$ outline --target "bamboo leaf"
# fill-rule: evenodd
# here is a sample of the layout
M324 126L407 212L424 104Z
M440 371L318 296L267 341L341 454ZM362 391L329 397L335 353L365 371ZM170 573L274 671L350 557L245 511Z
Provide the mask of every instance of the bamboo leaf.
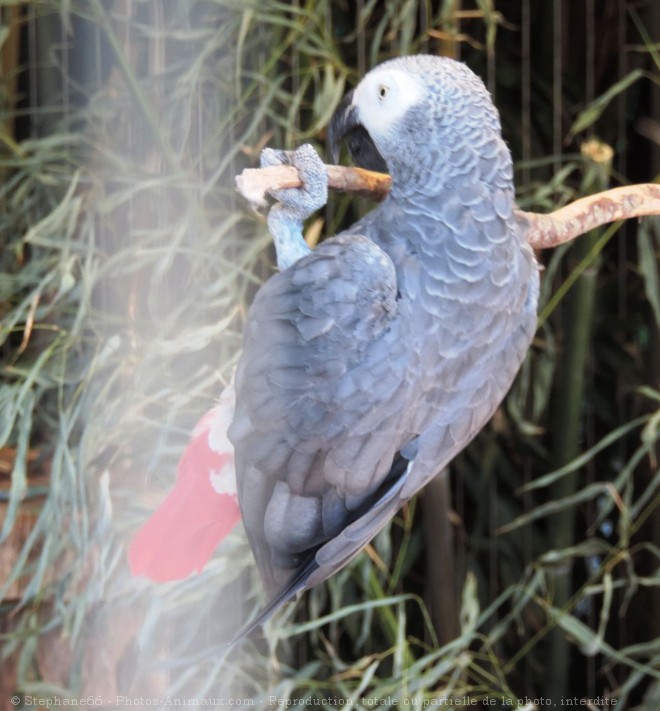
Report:
M563 477L577 471L588 463L593 460L596 455L616 442L635 429L641 427L649 422L649 416L642 416L617 428L607 435L597 444L565 465L534 480L520 489L520 493L547 487Z
M28 454L32 432L32 415L35 399L32 391L26 391L23 397L19 400L20 404L17 415L16 453L12 472L8 506L5 513L2 528L0 532L0 543L6 540L14 526L20 504L28 488L27 469Z
M470 635L475 629L480 610L477 594L477 582L476 578L471 572L466 577L463 590L460 617L461 631L463 635Z
M640 225L638 231L639 266L640 272L643 276L646 296L652 308L657 327L660 329L660 218L646 218Z
M551 501L536 507L529 512L518 517L511 522L499 528L497 532L501 534L510 532L513 530L529 524L539 519L574 507L578 504L592 499L608 491L609 484L602 482L595 482L586 486L569 496Z
M577 133L585 130L594 124L601 116L603 112L614 98L628 89L633 84L645 75L644 71L640 69L635 69L628 74L622 79L612 86L584 109L580 112L571 127L568 134L569 140L573 139Z

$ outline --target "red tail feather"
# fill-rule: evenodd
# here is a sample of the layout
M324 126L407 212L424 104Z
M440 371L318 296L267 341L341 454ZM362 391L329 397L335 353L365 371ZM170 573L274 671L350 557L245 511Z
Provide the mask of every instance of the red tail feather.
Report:
M202 570L218 545L241 518L235 491L235 479L233 451L225 435L229 419L226 405L220 405L205 415L195 429L192 439L179 462L175 487L143 527L136 534L129 548L129 563L133 575L144 575L157 582L181 579Z

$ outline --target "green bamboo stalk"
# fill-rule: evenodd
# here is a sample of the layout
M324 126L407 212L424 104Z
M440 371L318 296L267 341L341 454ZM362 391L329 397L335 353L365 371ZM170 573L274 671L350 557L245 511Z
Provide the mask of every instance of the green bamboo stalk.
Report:
M15 119L14 112L17 99L18 74L20 58L20 12L17 6L0 8L0 31L6 32L6 37L0 48L0 65L3 77L3 84L2 88L4 92L0 97L4 114L0 124L9 136L13 136Z
M440 645L446 644L459 636L459 611L456 582L460 572L457 568L454 547L453 527L450 521L451 503L451 487L449 472L446 468L426 486L422 498L424 535L426 554L426 574L424 584L424 598Z
M162 129L162 123L155 108L146 96L132 67L125 55L116 34L112 23L100 0L90 0L97 22L102 29L111 48L118 65L143 117L150 129L161 150L170 170L177 175L180 171L180 163Z
M575 243L570 252L576 265L593 253L594 260L590 268L586 269L575 283L565 302L564 320L565 324L564 347L560 356L552 426L553 437L552 452L554 467L561 467L579 455L581 448L581 432L584 408L585 380L590 348L598 270L597 249L600 233L594 230ZM548 698L558 704L567 693L567 684L571 651L570 644L559 625L549 635L547 686L546 691ZM608 172L612 153L610 149L595 142L590 142L582 148L590 163L583 181L583 191L585 195L606 189ZM569 507L558 514L550 521L548 549L562 550L574 544L575 510ZM568 556L563 564L550 572L554 608L564 610L569 605L572 587L572 562ZM554 482L549 493L551 501L575 495L580 483L579 470Z
M35 55L37 59L35 68L36 82L36 99L38 103L38 108L43 112L36 118L39 136L48 136L56 133L63 115L62 98L62 77L58 69L51 61L51 54L56 46L61 42L61 25L59 16L48 9L38 8L34 10L34 19L36 39Z

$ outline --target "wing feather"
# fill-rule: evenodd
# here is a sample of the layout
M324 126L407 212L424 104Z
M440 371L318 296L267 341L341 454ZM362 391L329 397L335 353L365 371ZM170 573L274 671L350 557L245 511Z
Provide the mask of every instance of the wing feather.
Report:
M289 269L271 278L259 291L252 306L244 339L244 352L236 374L237 410L228 435L236 447L238 493L245 527L265 585L271 595L277 595L288 581L301 585L295 569L360 515L389 475L396 452L411 438L405 427L407 412L400 410L410 380L402 376L408 367L404 319L397 299L397 277L391 260L380 247L362 237L354 235L330 239Z

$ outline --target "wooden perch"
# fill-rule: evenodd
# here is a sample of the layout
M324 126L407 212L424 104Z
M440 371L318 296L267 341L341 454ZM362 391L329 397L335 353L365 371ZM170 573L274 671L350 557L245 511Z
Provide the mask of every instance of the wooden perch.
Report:
M647 184L625 186L608 190L579 199L548 214L517 211L529 224L528 240L531 246L537 249L552 248L569 241L598 227L615 221L653 215L660 215L660 184Z
M245 169L236 179L237 189L248 201L254 208L264 208L268 202L267 195L272 190L302 187L296 168L282 165L258 169ZM345 192L377 201L383 200L388 193L391 185L391 180L389 175L357 168L332 165L326 165L329 188L337 192Z
M660 214L660 184L647 183L616 188L580 199L549 214L534 213L517 210L517 215L529 225L528 240L531 246L537 249L552 248L569 241L599 226L620 220ZM270 190L301 187L301 183L296 169L290 166L275 166L262 169L246 169L236 180L237 190L255 207L264 207L267 203L267 196ZM391 180L388 175L358 168L327 165L330 190L346 192L377 201L385 198L391 186Z

